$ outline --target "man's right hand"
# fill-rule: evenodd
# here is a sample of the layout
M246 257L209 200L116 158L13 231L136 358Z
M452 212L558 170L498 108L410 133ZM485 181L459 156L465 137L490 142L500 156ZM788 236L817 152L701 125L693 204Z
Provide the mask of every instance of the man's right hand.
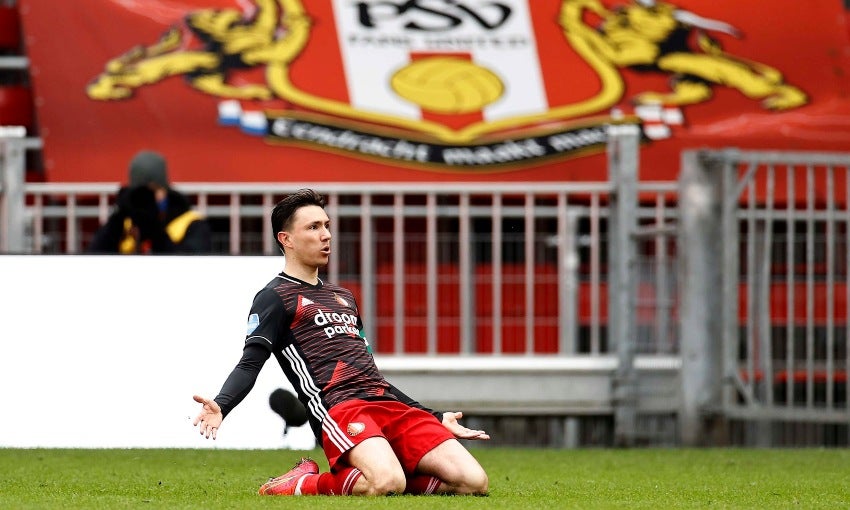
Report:
M200 434L208 438L212 437L215 441L217 435L217 431L223 420L223 415L220 406L213 400L207 399L198 395L194 395L193 399L197 402L202 404L202 408L200 412L193 421L193 426L199 426Z

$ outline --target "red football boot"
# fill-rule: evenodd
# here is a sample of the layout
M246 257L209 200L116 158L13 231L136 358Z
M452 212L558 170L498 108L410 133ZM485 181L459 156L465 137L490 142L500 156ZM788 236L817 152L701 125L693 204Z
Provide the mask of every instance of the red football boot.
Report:
M301 495L300 489L301 481L305 476L313 474L318 474L319 470L318 464L310 458L301 458L290 471L278 477L271 479L260 487L259 492L260 495Z

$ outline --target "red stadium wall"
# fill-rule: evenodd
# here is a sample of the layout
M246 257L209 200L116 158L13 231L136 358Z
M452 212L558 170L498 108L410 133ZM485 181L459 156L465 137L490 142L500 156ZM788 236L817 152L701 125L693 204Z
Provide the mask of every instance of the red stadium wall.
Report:
M535 267L533 310L526 310L524 265L505 264L502 271L501 304L501 352L508 354L524 354L526 350L525 318L529 313L533 315L534 340L533 353L538 354L555 354L559 352L559 303L556 266L542 264ZM808 324L820 331L825 331L831 319L836 327L847 326L847 286L843 281L832 284L833 302L828 302L827 284L815 281L810 290L805 282L793 282L793 304L788 303L789 289L787 282L774 281L770 283L768 303L772 328L802 327ZM438 266L436 349L440 354L456 354L460 352L459 340L461 336L459 275L457 265ZM427 353L428 322L424 267L407 266L408 277L404 289L404 336L403 353ZM475 310L474 353L493 353L492 268L486 265L476 266L474 289ZM381 266L377 273L378 283L376 301L377 338L384 340L377 345L377 351L386 354L396 353L394 344L394 301L396 289L392 282L392 266ZM589 281L580 281L577 288L577 314L575 327L581 344L591 328L608 325L608 284L604 281L599 284L596 317L593 311L592 286ZM657 326L656 317L657 290L651 283L638 284L636 301L642 305L636 308L636 326L653 329ZM748 319L748 306L750 295L761 291L742 283L739 287L739 320L743 325ZM356 282L345 282L359 297L360 287ZM674 307L670 312L671 325L676 323L678 310ZM579 345L579 352L588 350L588 345ZM678 337L678 333L671 331L672 337ZM423 277L417 282L419 273Z

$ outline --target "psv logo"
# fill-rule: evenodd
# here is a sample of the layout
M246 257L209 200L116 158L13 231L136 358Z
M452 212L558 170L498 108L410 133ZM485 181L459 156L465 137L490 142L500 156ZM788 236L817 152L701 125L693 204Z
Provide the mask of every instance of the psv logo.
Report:
M439 2L419 0L409 0L405 1L364 1L356 2L359 23L366 28L385 28L387 24L397 24L407 29L434 32L448 31L465 23L474 23L488 29L497 29L507 21L512 14L514 9L509 4L502 2Z
M249 103L282 100L312 114L330 115L332 119L375 124L412 132L412 138L430 136L445 144L465 144L491 133L565 119L606 110L618 96L603 75L600 93L595 70L585 66L581 72L564 75L564 64L577 58L557 20L565 0L394 0L259 0L234 3L234 8L202 9L187 13L183 27L170 28L155 45L134 48L107 63L106 70L91 82L86 92L94 100L130 99L137 87L153 84L175 74L184 74L189 84L201 92L238 101L220 106L221 121L241 122L245 131L313 142L312 135L295 131L289 115L282 122L243 115ZM373 142L366 150L376 155L417 161L428 157L420 146L378 147L374 140L333 139L334 148L351 149ZM538 19L546 19L555 38L544 39L535 29ZM548 97L546 81L559 82L557 97ZM536 48L555 44L558 50L541 55ZM577 87L572 83L589 80L593 86ZM250 68L262 68L264 73L247 74ZM519 147L534 156L534 149ZM264 81L251 83L259 75Z
M680 6L678 0L232 0L232 8L202 9L187 13L182 24L167 31L155 45L135 47L106 63L105 70L88 85L87 94L94 100L120 100L132 97L135 89L181 73L198 92L220 97L219 121L270 140L397 162L465 169L513 165L554 156L576 156L604 149L607 140L604 126L612 122L612 111L617 110L616 123L638 123L656 119L662 106L677 108L712 100L714 87L732 88L770 110L785 110L807 104L806 93L784 80L781 70L724 52L722 40L743 35L729 20L711 19ZM668 84L659 88L656 81L634 79L627 94L623 71L663 74ZM670 124L682 125L683 120L671 115Z
M620 75L599 77L593 68L584 65L581 72L564 75L564 64L580 58L571 47L561 27L553 24L555 38L544 39L535 28L541 19L557 20L564 4L557 1L502 0L494 1L465 0L372 1L326 0L322 2L303 2L304 11L314 20L301 55L285 70L286 78L276 92L285 99L337 117L386 125L433 137L448 145L466 144L477 138L522 126L538 127L541 122L567 119L607 109L620 98ZM292 124L285 122L270 125L272 133L304 139L302 134L292 132ZM316 74L314 58L342 64L339 68ZM538 52L538 47L556 45L557 51ZM332 7L331 13L322 4Z

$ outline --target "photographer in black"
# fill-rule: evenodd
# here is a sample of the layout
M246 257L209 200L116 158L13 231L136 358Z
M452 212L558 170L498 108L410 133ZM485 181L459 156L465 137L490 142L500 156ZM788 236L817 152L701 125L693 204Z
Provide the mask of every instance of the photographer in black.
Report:
M115 254L201 254L211 252L211 229L208 223L191 205L184 195L169 186L166 162L161 154L150 151L142 151L134 156L129 167L129 184L118 191L115 209L104 224L97 230L87 250L90 253Z

